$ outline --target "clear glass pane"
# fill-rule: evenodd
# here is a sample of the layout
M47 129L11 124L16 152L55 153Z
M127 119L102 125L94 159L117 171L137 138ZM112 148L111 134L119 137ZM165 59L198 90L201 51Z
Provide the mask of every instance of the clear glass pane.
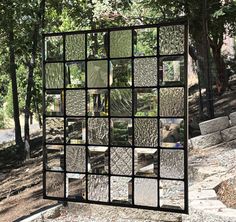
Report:
M51 115L59 115L57 116L63 115L64 111L63 101L64 97L63 95L63 91L59 90L61 91L46 91L46 96L45 101L46 109L45 111L46 115L50 116Z
M183 179L184 177L184 154L183 150L161 150L160 153L160 175L162 178L166 178Z
M102 90L89 90L87 91L88 99L88 105L87 103L88 109L88 115L91 116L107 116L108 114L108 90L104 89L106 90L100 89Z
M56 172L46 172L46 195L51 197L55 197L64 198L64 173Z
M112 89L110 92L110 115L113 116L131 116L132 114L132 90L130 89Z
M85 144L86 140L86 128L85 119L83 118L67 118L66 123L67 124L66 129L66 143L69 144Z
M159 35L160 47L160 54L163 55L180 54L184 52L184 26L180 25L176 25L174 26L166 26L160 27Z
M46 121L46 142L49 143L64 143L64 119L62 118L47 118Z
M116 203L127 204L131 204L132 202L132 178L128 177L118 177L112 176L111 179L111 202Z
M160 121L160 142L162 147L169 147L182 148L184 144L184 121L183 119L175 118L161 118Z
M93 173L97 173L101 174L108 173L108 147L98 146L89 146L88 149L89 149L88 160L88 168L89 172Z
M184 88L174 87L176 88L161 88L160 91L160 116L183 116L184 114Z
M66 170L69 172L85 172L86 164L86 150L84 146L67 146L66 149Z
M126 57L130 57L132 54L132 31L130 30L124 30L120 31L114 31L110 32L110 56L111 58Z
M134 108L135 116L157 116L157 89L155 88L138 88L140 89L135 89L134 98Z
M85 116L86 101L85 100L85 91L83 90L67 90L66 93L66 114L69 116Z
M50 145L46 146L46 169L58 171L63 171L64 167L64 146L62 145Z
M119 145L126 146L132 145L132 119L128 118L112 118L111 121L111 144L119 146Z
M131 148L123 147L111 147L110 152L110 161L111 167L110 165L111 174L124 175L131 175L132 173L132 150Z
M157 58L136 58L138 59L134 59L134 82L135 86L156 86L157 84Z
M108 145L108 139L109 127L109 123L107 118L89 118L88 121L88 142L91 144L95 144Z
M71 63L66 63L66 87L69 88L84 88L85 86L85 62L69 62Z
M88 68L87 73L88 71L88 87L92 88L101 87L107 87L108 83L108 68L107 61L105 60L101 60L97 61L91 61L87 63Z
M85 36L84 34L81 34L77 35L67 35L66 38L66 60L81 60L85 59Z
M49 63L45 64L45 76L46 88L48 89L59 88L63 88L64 84L64 68L63 63Z
M52 36L50 37L46 37L45 40L45 59L49 61L63 60L63 40L62 36Z
M158 154L157 149L140 148L136 148L135 151L135 173L136 175L145 176L149 176L153 177L157 176L158 172Z
M110 85L113 87L128 87L132 85L132 73L131 68L132 70L131 60L125 59L122 59L118 60L111 60L110 71Z

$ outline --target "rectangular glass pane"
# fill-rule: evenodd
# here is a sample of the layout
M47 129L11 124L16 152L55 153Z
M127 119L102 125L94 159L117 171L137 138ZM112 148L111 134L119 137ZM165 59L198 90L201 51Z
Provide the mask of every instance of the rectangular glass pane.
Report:
M85 35L83 34L79 34L81 35L66 35L66 60L80 60L85 59Z
M46 161L47 159L46 165L46 169L48 170L63 171L64 167L64 146L62 145L49 145L47 146L46 147Z
M66 63L66 87L69 88L84 88L85 86L85 62L68 62L70 63Z
M64 84L64 67L63 63L49 63L45 64L45 76L46 88L49 89L59 88L63 88Z
M55 115L59 116L63 115L64 111L64 92L60 90L58 91L54 91L50 90L52 91L46 91L46 97L45 102L46 108L45 112L47 116L50 116Z
M62 60L63 58L63 37L61 36L50 36L45 38L45 59L48 61L55 61Z
M46 142L49 143L64 143L64 119L62 118L47 118L46 121Z
M53 197L64 198L64 173L58 172L46 172L46 195L50 197Z

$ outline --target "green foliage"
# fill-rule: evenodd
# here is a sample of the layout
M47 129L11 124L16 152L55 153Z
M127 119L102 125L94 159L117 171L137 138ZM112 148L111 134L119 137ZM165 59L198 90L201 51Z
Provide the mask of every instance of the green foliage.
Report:
M5 100L6 104L6 109L5 109L7 117L12 118L13 118L14 115L13 110L13 103L12 92L12 88L10 83L8 86L8 92L5 99L7 100Z

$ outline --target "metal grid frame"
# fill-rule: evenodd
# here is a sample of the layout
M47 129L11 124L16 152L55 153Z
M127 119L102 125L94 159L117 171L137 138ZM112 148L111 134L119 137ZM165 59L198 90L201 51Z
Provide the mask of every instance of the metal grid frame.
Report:
M188 104L187 99L188 91L187 80L188 46L188 23L184 19L183 21L165 22L157 24L125 27L100 29L96 30L88 30L71 32L51 33L43 34L43 62L42 66L43 70L43 164L43 196L45 199L49 199L61 201L67 201L78 202L126 207L172 212L181 213L188 213L188 156L187 152L188 138ZM160 147L160 137L158 135L158 145L155 147L146 147L144 148L157 149L158 155L158 173L155 177L135 175L134 162L135 161L134 152L135 148L142 148L145 146L136 146L134 142L134 120L137 118L141 118L134 115L134 103L132 102L132 116L110 116L110 107L108 110L108 116L105 116L109 121L109 130L108 135L109 141L108 145L89 144L88 137L88 118L105 118L102 116L88 116L88 98L87 94L89 89L94 89L87 86L88 79L87 76L87 61L94 61L103 60L107 61L108 70L107 87L99 87L99 89L104 89L108 90L108 100L110 103L110 90L117 88L110 86L110 45L110 33L114 31L120 31L123 30L128 30L132 31L132 55L129 57L125 57L111 58L114 59L130 59L132 66L132 86L128 87L116 87L119 89L132 89L132 100L134 99L134 90L140 88L156 88L158 97L157 110L157 116L145 116L142 118L151 118L157 119L158 126L158 134L160 135L160 120L162 118L176 118L175 116L160 116L160 88L166 88L179 87L184 89L184 115L177 117L178 118L184 119L184 144L183 148L171 148L172 151L176 149L184 151L184 179L179 179L160 177L160 150L170 149L165 147ZM70 60L69 62L77 62L81 61L85 62L85 88L73 88L73 90L85 90L86 96L85 94L86 105L85 109L86 137L86 143L82 145L86 148L86 172L82 173L86 175L86 198L81 200L67 198L67 191L66 176L67 172L66 165L66 147L71 144L66 144L66 129L67 125L66 104L66 98L65 94L69 90L66 85L66 64L68 61L66 59L66 35L75 35L79 34L85 34L85 60ZM111 118L128 118L132 120L132 143L128 148L132 148L132 175L111 174L110 165L110 151L113 147L118 147L111 144ZM95 173L88 172L88 146L104 146L108 147L108 172L105 174L96 173L96 175L106 175L108 178L108 202L89 200L88 197L88 175L94 175ZM45 66L49 63L59 63L63 64L64 72L64 79L63 88L51 89L51 91L61 90L64 95L64 107L63 115L46 115L46 103L45 99L46 93L49 89L46 88L46 71ZM179 25L184 26L184 52L180 54L160 55L159 50L159 28L165 26L174 26ZM169 86L160 84L160 71L159 67L161 58L173 57L174 56L182 56L184 59L184 79L183 84L173 85ZM169 180L182 181L184 184L184 209L165 207L160 206L160 179ZM157 58L157 86L142 86L140 87L134 86L134 59L139 58ZM157 179L157 206L136 205L134 201L134 178L140 178ZM156 42L157 46L156 55L148 56L134 56L134 33L136 29L144 29L146 28L155 28L157 32ZM119 203L111 201L111 194L110 190L111 184L111 176L128 177L132 178L132 202L128 204ZM107 58L97 59L89 59L87 53L87 37L89 33L106 32L108 35L108 52ZM48 117L63 118L64 124L64 143L47 143L46 138L46 120ZM63 40L63 57L61 60L47 61L45 57L45 38L53 36L61 36ZM47 145L62 145L64 148L64 167L63 171L52 170L47 168ZM64 193L63 197L48 196L46 188L47 184L46 177L46 172L59 172L63 174L64 178ZM73 118L80 117L82 116L73 116ZM118 145L121 147L127 147L127 146Z

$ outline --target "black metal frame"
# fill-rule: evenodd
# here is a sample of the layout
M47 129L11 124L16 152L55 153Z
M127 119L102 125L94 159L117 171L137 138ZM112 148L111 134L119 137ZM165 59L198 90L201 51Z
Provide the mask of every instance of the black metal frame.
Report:
M126 207L138 208L179 213L188 213L188 155L187 151L188 139L188 104L187 100L188 92L187 80L188 46L188 24L185 20L183 21L169 22L157 24L137 26L101 29L95 30L88 30L71 32L51 33L43 34L43 99L43 163L43 194L44 198L53 200L79 202ZM134 100L134 90L137 88L156 88L158 96L157 116L151 117L147 116L143 117L136 117L134 111L134 104L132 101L132 116L110 116L110 107L108 110L108 116L88 116L88 99L87 95L88 90L93 89L87 87L87 62L90 61L103 60L107 61L108 71L107 87L95 88L98 89L108 89L108 101L110 101L110 90L117 88L110 86L109 71L110 73L110 31L128 30L132 31L132 54L130 57L116 58L111 59L130 59L132 66L132 86L128 87L116 87L119 89L126 88L132 90L132 100ZM66 62L78 62L81 61L85 62L85 88L73 88L73 90L85 90L85 98L86 102L85 109L85 117L84 115L86 126L86 144L82 145L86 148L86 172L83 173L86 175L86 198L82 200L70 199L66 197L67 188L66 187L66 173L68 172L66 168L66 148L68 144L66 142L66 121L67 117L66 112L66 91L72 89L67 89L66 84ZM157 119L159 135L160 135L160 118L180 118L184 119L184 148L168 148L160 146L160 136L158 136L158 145L155 147L136 146L134 142L134 120L140 118L152 118ZM111 174L110 165L110 151L112 147L118 147L110 144L111 132L111 118L129 118L132 122L132 145L128 148L132 148L132 176ZM94 175L95 173L88 172L88 146L104 146L108 147L108 173L105 174L108 178L108 202L88 200L88 175ZM46 190L46 172L57 172L56 170L47 170L47 155L46 146L49 145L60 145L64 146L64 171L60 172L64 174L64 198L48 196ZM163 26L174 26L179 25L184 26L184 54L159 55L159 28ZM165 178L161 178L160 173L160 149L166 150L173 149L183 150L184 154L184 179ZM179 87L184 89L184 116L173 117L169 116L160 116L160 98L159 93L161 88L168 88ZM184 81L182 85L178 84L179 85L164 86L160 84L160 75L159 62L161 58L171 57L175 57L182 56L184 59ZM135 148L144 148L157 149L158 153L158 172L156 177L135 176L134 161L134 152ZM165 207L160 207L160 189L159 187L161 179L168 180L182 181L184 184L184 209ZM134 87L134 58L157 58L157 86L146 86ZM158 187L157 194L157 207L135 205L134 200L134 178L148 178L156 179ZM146 28L156 28L157 34L157 48L156 55L152 56L134 56L134 29L144 29ZM132 180L132 203L130 204L111 202L111 196L110 189L111 185L110 176L130 177ZM95 32L106 32L108 35L108 54L107 58L99 59L87 59L87 34ZM103 118L106 117L109 122L108 145L89 144L88 137L88 118ZM76 34L85 34L85 59L69 61L66 60L66 35L73 35ZM63 88L51 89L46 89L45 66L48 63L62 63L64 68L64 83ZM59 117L64 119L64 142L49 144L46 141L46 119L49 117ZM45 95L48 90L61 90L64 94L64 111L63 115L46 115L45 107L46 107ZM63 39L63 59L59 61L47 61L45 58L45 38L52 36L61 36ZM127 146L118 145L121 147L127 147ZM76 119L76 116L71 117ZM104 175L104 174L95 174L98 175Z

